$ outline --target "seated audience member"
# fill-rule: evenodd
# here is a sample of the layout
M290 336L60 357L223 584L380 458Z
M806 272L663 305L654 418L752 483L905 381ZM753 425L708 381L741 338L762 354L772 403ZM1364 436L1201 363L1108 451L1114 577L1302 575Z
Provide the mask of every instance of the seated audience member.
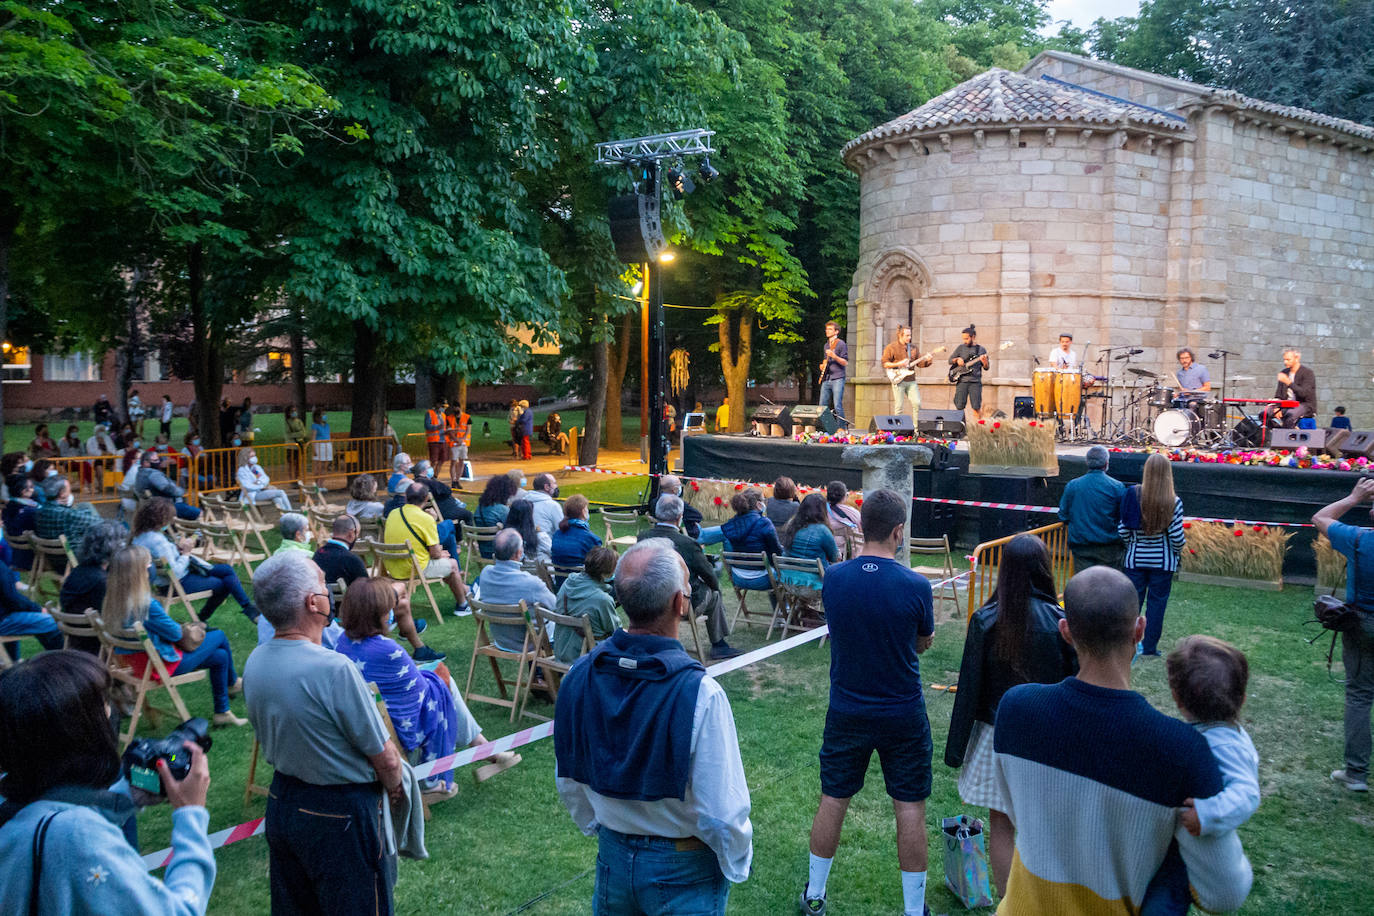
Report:
M516 497L518 488L508 475L495 475L487 480L483 491L478 500L477 508L473 514L473 525L483 527L500 527L505 523L509 510L509 502ZM489 541L480 545L481 556L490 559L493 552Z
M166 475L167 459L155 451L150 450L144 452L140 459L140 465L133 489L135 493L146 493L171 500L177 517L186 520L195 520L201 518L201 510L186 503L184 497L185 489L172 482Z
M211 595L197 613L201 621L207 621L227 597L232 596L250 620L257 621L258 610L247 596L234 568L226 564L211 564L192 554L194 543L192 539L183 537L174 542L168 533L175 514L169 499L155 498L145 502L134 516L131 543L142 547L151 557L162 560L187 593L210 591ZM153 570L153 581L157 587L166 589L168 581L162 567Z
M969 621L959 678L944 757L947 766L961 769L958 786L964 804L990 808L989 851L994 881L1000 896L1005 896L1014 845L1014 831L1006 813L1008 805L995 778L993 747L998 703L1009 689L1023 683L1057 683L1077 671L1077 655L1058 630L1063 615L1058 606L1049 552L1042 541L1033 535L1019 535L1006 545L998 567L995 591Z
M435 476L435 467L427 460L423 460L413 467L415 480L428 488L440 516L439 528L441 539L449 547L448 540L452 538L451 552L457 553L457 539L462 536L462 525L472 523L472 513L465 505L454 497L452 488Z
M728 550L749 553L763 553L770 557L783 552L772 522L767 519L761 511L762 492L755 488L748 488L735 494L731 499L731 508L736 514L720 528ZM731 577L733 584L743 589L765 590L771 587L767 570L738 570L731 568Z
M573 494L563 504L564 517L551 535L550 556L552 563L563 568L581 566L588 551L603 544L602 539L591 531L589 525L589 501L582 494Z
M359 667L364 681L376 684L396 728L402 751L416 765L451 754L459 747L474 747L488 743L457 691L445 666L432 670L419 669L388 635L390 618L402 603L409 604L400 585L385 580L371 579L359 582L347 591L342 602L340 616L345 632L335 649ZM449 798L456 794L452 769L434 774L420 785L426 790L443 789ZM514 765L522 758L507 751L492 758L500 770ZM485 777L479 769L479 781Z
M83 443L79 435L79 427L73 424L68 426L64 437L58 441L59 456L64 458L73 457L80 457L86 454Z
M657 518L656 509L658 499L664 495L672 495L681 497L683 486L680 478L675 475L663 475L659 481L659 493L648 503L648 515L652 518ZM702 534L701 522L704 520L702 514L683 500L683 531L694 540L701 540Z
M36 426L34 439L30 443L27 450L29 455L36 459L57 457L59 453L57 444L50 436L48 423L41 423Z
M1147 888L1175 840L1197 905L1208 911L1230 911L1241 907L1251 887L1252 870L1235 833L1203 838L1178 827L1178 812L1189 799L1210 799L1224 788L1221 773L1205 738L1188 725L1156 711L1143 696L1129 690L1133 656L1146 626L1133 584L1119 571L1097 565L1072 577L1064 591L1065 619L1058 624L1061 635L1078 651L1079 674L1054 685L1026 684L1009 689L997 708L994 735L996 779L1008 802L1007 814L1015 830L1015 847L1002 913L1041 912L1048 898L1063 916L1138 911ZM1074 736L1072 741L1046 741L1047 735Z
M110 561L102 616L105 626L114 631L128 630L137 622L141 623L170 674L208 669L214 709L213 724L219 726L239 726L249 724L230 710L230 696L241 691L241 683L235 671L231 648L223 630L208 629L198 647L184 652L177 644L184 639L183 627L168 616L160 603L151 596L147 572L151 559L148 551L136 542L117 552ZM143 650L117 649L116 654L128 656L129 668L141 678L150 662Z
M1330 427L1334 429L1352 429L1352 421L1346 415L1346 408L1343 406L1338 406L1334 408L1334 415L1330 423Z
M376 478L368 473L355 478L349 488L350 498L345 507L345 513L359 520L368 520L380 518L384 512L383 503L377 500L378 488Z
M171 854L160 880L152 875L121 828L135 817L134 804L127 793L112 790L121 773L118 742L109 718L110 675L102 662L81 653L57 650L0 673L0 768L5 774L0 790L6 801L0 809L0 895L8 912L43 914L154 913L163 916L203 916L208 904L217 868L207 833L209 815L205 806L210 770L199 746L189 746L190 773L177 781L162 761L157 766L171 809Z
M14 569L26 571L32 568L33 554L29 548L20 545L27 542L28 533L34 530L39 506L34 498L35 488L32 480L26 474L14 473L7 480L9 500L0 511L6 538L12 545L12 565Z
M40 537L54 539L65 534L69 548L75 551L87 531L102 520L92 505L85 503L76 503L69 482L64 477L48 477L41 485L48 498L36 513L34 532Z
M388 493L404 496L406 490L411 482L411 473L414 463L408 453L400 452L392 459L393 470L388 480L387 487Z
M522 498L528 495L528 491L526 491L527 481L525 473L520 468L513 468L506 471L506 476L509 477L516 490L511 499Z
M541 579L522 568L524 556L524 543L518 531L506 528L496 533L493 545L495 562L482 570L478 580L479 595L485 604L515 605L523 600L530 609L537 605L553 611L557 599ZM508 651L522 652L526 635L523 627L492 625L490 629L491 637L497 646Z
M265 758L275 769L265 813L271 907L273 913L392 913L397 857L386 853L379 808L388 798L393 806L412 796L406 792L401 755L388 735L372 695L357 667L343 655L321 646L321 634L330 615L327 589L320 568L304 553L294 551L269 558L253 574L253 589L276 636L255 648L245 664L244 695L249 717Z
M58 630L56 621L40 606L21 593L16 586L14 575L8 566L0 561L0 635L34 636L46 650L60 649L63 644L63 636ZM18 660L20 656L19 643L6 643L3 648L12 660Z
M779 533L797 512L800 506L797 487L792 478L780 475L775 481L773 488L773 494L765 503L765 514L772 523Z
M240 498L242 502L255 505L270 501L283 513L292 511L292 507L286 493L278 488L272 487L270 478L260 465L255 450L250 447L243 447L238 454L238 466L236 478L240 488Z
M672 542L674 549L683 559L689 569L692 591L693 617L706 615L708 636L712 645L710 656L715 659L725 659L737 656L741 653L726 642L730 630L714 569L699 544L679 529L683 516L684 505L680 497L670 494L661 494L656 504L657 523L652 527L638 532L637 541L653 538L665 538Z
M424 578L443 581L454 595L458 613L465 613L467 608L467 590L458 563L441 544L436 520L422 509L429 497L429 490L422 484L412 482L406 492L406 504L389 514L386 519L383 538L386 544L408 543L414 561ZM402 581L410 579L410 567L405 561L388 559L384 563L388 576Z
M826 495L828 510L828 521L840 550L842 557L853 557L861 550L863 542L859 510L842 502L848 495L848 488L842 481L832 480L826 486Z
M556 500L559 488L553 474L541 473L534 478L532 488L525 498L533 507L535 523L538 529L550 535L556 530L564 517L563 507Z
M306 551L314 553L311 544L313 537L307 517L299 513L287 512L280 517L278 524L281 541L274 554L292 550Z
M121 523L114 521L103 521L88 531L80 550L75 552L78 563L72 568L60 589L60 604L62 612L80 615L91 609L98 611L103 607L109 562L113 555L128 544L129 530ZM93 637L71 637L70 648L94 654L99 653L99 641Z
M820 559L823 569L839 561L838 545L829 524L826 499L820 493L809 493L779 535L786 556L801 559ZM781 577L783 582L819 589L823 583L821 577L814 573L802 573L784 569Z
M569 576L558 590L554 612L568 616L589 618L594 638L599 642L610 636L621 624L615 609L615 597L609 581L614 574L618 556L612 548L595 546L587 553L584 569ZM561 625L555 626L553 646L556 659L571 664L583 653L582 631Z
M522 539L526 561L532 563L536 558L548 562L551 554L551 539L549 533L537 528L534 517L534 506L527 497L512 501L504 527L520 532Z

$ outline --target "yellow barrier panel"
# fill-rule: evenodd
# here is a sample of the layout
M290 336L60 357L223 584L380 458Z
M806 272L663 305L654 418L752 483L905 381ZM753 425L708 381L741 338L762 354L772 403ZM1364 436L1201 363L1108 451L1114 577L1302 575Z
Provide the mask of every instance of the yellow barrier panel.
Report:
M55 457L50 459L59 474L67 478L78 501L96 504L118 502L121 496L117 490L124 477L122 470L123 460L122 454L85 457Z
M389 437L337 438L315 441L306 446L306 454L309 464L307 476L317 482L332 476L341 476L348 479L360 474L390 473L392 460L396 452L395 442Z
M987 599L995 588L997 568L1001 560L1002 548L1019 534L979 544L973 552L971 580L968 589L968 617L972 615ZM1063 521L1022 532L1037 536L1044 541L1050 554L1053 575L1057 594L1062 594L1065 584L1073 573L1073 564L1067 541L1067 528Z
M201 494L222 493L239 490L237 473L241 448L229 447L202 450L188 466L180 483L188 489L188 501ZM248 446L259 459L259 465L271 480L271 486L278 488L289 488L300 475L300 449L295 443L267 443Z

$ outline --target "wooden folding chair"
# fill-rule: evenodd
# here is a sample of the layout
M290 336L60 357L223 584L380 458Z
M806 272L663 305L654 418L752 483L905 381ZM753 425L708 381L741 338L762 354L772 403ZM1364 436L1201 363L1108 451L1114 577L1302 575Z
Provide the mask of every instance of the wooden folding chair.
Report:
M551 591L556 591L553 580L553 574L548 564L539 557L525 559L522 563L522 569L534 575Z
M948 535L937 538L909 538L909 546L911 569L934 581L946 581L946 585L940 588L935 596L936 600L952 600L954 607L955 617L960 617L963 606L960 600ZM917 556L943 557L943 564L917 565Z
M547 717L522 712L521 700L527 677L532 681L534 674L534 660L539 642L527 605L523 600L516 605L500 605L469 599L476 627L472 656L464 694L466 703L470 706L475 701L488 703L510 709L510 720L514 722L518 713L547 722ZM500 693L499 697L473 693L475 673L479 657L488 658ZM521 651L512 651L499 647L490 636L489 627L493 625L523 628L525 635ZM499 661L514 661L517 668L513 695L509 695Z
M89 609L80 614L68 613L55 608L49 608L48 612L57 623L59 630L64 636L64 648L71 648L73 638L79 638L99 640L99 634L92 620L99 613L94 609ZM101 661L108 663L109 649L102 641L98 655Z
M9 644L19 644L27 636L21 635L0 635L0 670L4 670L17 663L11 659L8 648Z
M318 483L310 484L298 479L294 483L300 499L300 504L307 509L311 507L322 509L330 508L327 498L327 489Z
M243 799L243 806L247 807L250 803L253 796L258 795L265 797L270 796L269 788L265 785L257 783L256 776L260 752L260 743L255 734L253 741Z
M29 581L33 599L42 604L45 596L55 601L60 595L61 586L71 569L76 566L76 560L64 533L53 539L39 537L35 532L29 532L28 539L33 558Z
M273 524L266 522L262 517L256 505L242 502L234 503L225 501L223 510L227 525L239 535L241 541L246 545L249 534L255 538L263 554L269 556L271 552L263 535L277 527Z
M557 692L562 677L570 670L572 663L560 661L554 654L553 641L549 634L550 625L567 627L581 633L582 644L579 656L587 654L595 648L596 642L588 616L575 616L560 614L536 605L535 610L536 619L534 630L538 640L533 663L535 671L543 671L551 702L556 702ZM521 703L521 715L526 715L524 708L531 693L527 689Z
M619 511L602 509L601 513L605 527L605 544L622 553L636 543L640 517L635 511ZM631 530L629 534L616 536L614 526L628 526Z
M584 571L584 567L579 565L575 566L567 566L554 563L549 565L550 571L553 578L554 585L552 589L556 593L566 579L575 573Z
M207 494L203 493L198 496L199 506L203 512L199 521L203 523L208 522L220 524L227 524L224 510L225 502L220 494Z
M481 526L467 524L463 525L463 543L466 549L464 568L465 580L472 581L471 569L472 563L476 562L479 576L484 567L495 563L494 557L484 557L481 553L481 545L486 544L490 546L494 540L496 533L500 530L500 526Z
M207 679L209 672L205 669L170 675L165 664L141 623L136 621L130 630L113 630L105 626L99 616L92 614L91 621L103 646L107 648L109 657L108 665L112 678L134 688L135 696L127 730L120 734L121 753L133 739L139 721L146 709L153 717L154 709L148 695L157 690L165 690L182 722L191 717L178 688L194 682ZM148 662L141 677L135 674L118 651L122 649L145 654Z
M240 532L222 523L212 522L202 522L199 528L201 538L200 557L211 564L223 563L232 566L242 566L251 578L254 568L254 563L259 563L268 558L266 554L249 550Z
M359 529L359 539L366 538L376 541L382 540L382 522L381 518L373 518L367 519L357 518Z
M803 616L809 612L823 618L820 587L787 582L783 574L789 572L818 575L823 581L824 575L824 566L819 558L804 559L781 556L773 556L771 569L775 590L778 597L777 613L765 639L771 639L774 628L780 626L780 639L785 639L790 631L802 632L815 627L804 624Z
M317 507L313 505L305 506L305 512L315 539L315 544L322 544L331 537L333 523L346 512L342 506Z
M407 758L407 762L415 765L416 761L412 757L414 751L408 753L404 749L384 698L375 682L370 682L366 685L372 692L380 716L399 753ZM434 801L445 800L450 797L444 792L422 792L423 817L427 822L431 817L430 803Z
M408 598L412 597L418 585L424 588L438 623L444 622L430 584L432 580L425 578L422 570L411 551L409 539L400 543L394 544L372 542L369 547L374 557L374 576L393 579L404 584ZM405 562L409 572L407 579L399 579L391 575L386 566L387 561Z
M747 605L747 596L752 593L759 593L772 596L776 602L776 592L773 586L773 578L769 573L769 558L765 552L748 552L722 551L721 557L739 603L732 621L732 629L739 624L742 615L747 625L764 626L762 615L753 615ZM761 581L768 583L768 588L746 588L736 584L733 573L737 571L763 573ZM775 614L770 605L769 620L769 626Z
M166 577L168 584L164 594L158 596L162 601L169 615L174 605L181 604L185 609L191 621L200 622L194 602L207 599L213 596L213 590L204 590L188 593L175 575L169 563L163 557L158 557L154 559L158 575Z

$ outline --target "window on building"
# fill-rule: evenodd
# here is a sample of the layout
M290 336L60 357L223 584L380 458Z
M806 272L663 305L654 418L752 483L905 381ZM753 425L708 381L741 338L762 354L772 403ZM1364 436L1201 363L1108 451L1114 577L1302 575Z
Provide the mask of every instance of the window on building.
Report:
M66 355L45 354L43 358L43 376L45 381L100 381L100 363L89 353L75 353Z
M0 345L0 350L3 354L3 383L26 383L30 381L30 373L31 369L30 352L27 347L15 347L7 341Z

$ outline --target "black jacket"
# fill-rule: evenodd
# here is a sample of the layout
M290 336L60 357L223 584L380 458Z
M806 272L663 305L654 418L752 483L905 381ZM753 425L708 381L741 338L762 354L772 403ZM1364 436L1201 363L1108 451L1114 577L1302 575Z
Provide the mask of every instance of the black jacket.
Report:
M998 607L993 598L973 615L969 623L944 758L947 765L956 768L962 766L975 720L995 726L996 709L1004 694L1013 687L1026 683L1056 683L1078 671L1076 651L1058 633L1058 621L1064 615L1052 596L1036 593L1030 599L1030 629L1023 676L992 657L991 631L998 619Z
M665 538L671 541L675 549L683 559L688 567L693 593L693 605L698 605L703 599L706 590L719 591L719 584L715 570L700 544L676 528L661 524L657 524L652 527L638 532L637 541L642 541L648 538Z

